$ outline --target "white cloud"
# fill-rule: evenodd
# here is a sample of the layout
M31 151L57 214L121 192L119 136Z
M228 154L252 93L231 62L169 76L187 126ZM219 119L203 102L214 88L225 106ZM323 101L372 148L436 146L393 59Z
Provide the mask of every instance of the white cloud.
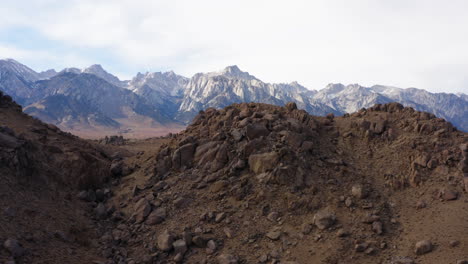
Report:
M77 48L105 49L125 63L141 69L172 69L188 76L201 71L217 70L227 65L235 64L268 82L287 82L296 80L313 89L321 88L330 82L357 83L368 85L379 83L405 87L410 86L429 89L433 91L468 91L466 76L468 72L468 16L464 15L468 7L467 1L416 0L412 1L334 0L251 1L243 0L234 1L208 0L193 1L187 0L129 0L17 1L8 1L0 7L0 28L17 25L34 28L49 38ZM94 58L84 58L90 62Z

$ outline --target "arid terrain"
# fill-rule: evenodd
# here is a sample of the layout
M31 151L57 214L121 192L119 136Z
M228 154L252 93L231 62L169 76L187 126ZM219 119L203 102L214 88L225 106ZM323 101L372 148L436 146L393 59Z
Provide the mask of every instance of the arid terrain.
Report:
M379 105L339 117L331 115L324 117L311 116L291 102L284 107L253 103L234 104L223 109L210 108L200 112L185 130L171 136L138 140L117 138L102 140L86 141L28 116L7 96L0 95L0 171L1 175L0 224L0 263L221 263L331 263L384 263L459 264L468 263L468 134L459 131L449 123L433 115L394 103Z

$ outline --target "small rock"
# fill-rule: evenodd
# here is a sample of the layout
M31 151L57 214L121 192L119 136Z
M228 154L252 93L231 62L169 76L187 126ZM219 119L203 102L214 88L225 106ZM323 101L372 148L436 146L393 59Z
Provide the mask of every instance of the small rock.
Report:
M365 250L365 254L370 255L372 255L376 253L377 251L375 248L371 247L370 247Z
M17 240L13 239L7 239L4 243L3 245L5 249L7 249L13 257L19 257L25 254L25 250Z
M357 185L352 186L351 194L355 197L361 199L363 199L367 197L368 196L368 192L363 185L359 184L355 184Z
M95 209L95 212L98 219L105 219L107 216L107 210L104 204L103 203L99 203Z
M227 227L223 229L224 233L225 234L227 238L232 238L233 236L233 231L229 228Z
M433 246L431 242L432 241L427 240L423 240L418 242L415 244L415 253L418 255L422 255L430 252L433 250Z
M456 264L468 264L468 260L457 260Z
M314 223L318 228L323 230L332 226L336 220L336 219L335 215L327 210L321 210L314 215L313 219Z
M207 242L207 246L206 251L208 254L213 254L216 250L217 247L215 242L214 240L210 240Z
M105 195L103 190L99 189L97 189L95 193L96 195L96 201L99 202L103 202L105 198Z
M271 231L266 234L267 237L272 240L278 240L280 237L282 233L282 232L278 230L276 231Z
M267 217L268 220L274 222L276 222L279 216L278 212L270 212Z
M174 237L173 236L168 230L166 230L158 236L157 241L158 248L163 251L169 251L172 249Z
M381 235L383 232L383 226L382 222L378 221L376 221L372 223L372 229L376 234Z
M302 226L301 232L305 235L311 234L310 233L312 230L312 225L307 223L304 223Z
M337 236L340 237L345 237L349 235L350 233L344 229L342 228L337 231Z
M222 254L217 257L218 264L238 264L238 260L235 256L228 254Z
M367 249L369 245L366 243L359 243L355 245L355 251L358 252L363 252Z
M397 257L393 259L391 263L394 264L414 264L414 260L409 257Z
M427 207L427 205L426 201L422 200L421 200L417 202L416 207L418 209L422 209Z
M180 263L184 260L183 259L184 255L181 253L177 253L174 258L173 260L175 261L173 262Z
M442 189L439 193L439 197L446 201L456 200L458 197L458 193L456 191L449 189L445 188L447 189Z
M216 223L220 223L223 219L224 221L224 219L226 215L224 212L223 212L216 214L215 221Z
M203 248L206 246L206 241L203 237L199 236L195 236L192 238L192 242L196 247Z
M351 197L347 197L345 200L345 206L348 207L348 208L353 206L353 202Z
M149 214L146 220L146 224L151 225L162 223L165 220L166 216L166 209L161 207L158 208Z
M450 247L458 247L456 246L460 245L460 241L457 240L453 240L449 242Z
M172 243L173 249L174 247L174 251L176 254L180 254L179 253L183 255L187 250L187 245L185 241L181 239L175 241Z

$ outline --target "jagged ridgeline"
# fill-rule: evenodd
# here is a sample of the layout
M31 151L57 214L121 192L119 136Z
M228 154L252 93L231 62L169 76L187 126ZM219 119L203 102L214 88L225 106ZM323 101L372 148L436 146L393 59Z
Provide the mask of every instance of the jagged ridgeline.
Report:
M90 138L99 138L104 134L112 134L116 131L129 137L140 138L163 135L182 130L200 111L210 107L221 109L234 103L251 102L265 103L282 106L291 101L295 102L299 109L304 109L310 114L324 116L329 113L340 115L353 112L379 104L398 102L421 111L427 111L447 120L463 131L468 131L468 98L466 94L432 93L419 89L402 89L394 87L378 85L367 87L356 84L349 85L331 84L320 90L309 89L296 82L288 83L267 83L244 71L235 66L229 66L218 72L199 73L190 78L178 75L173 72L155 72L139 73L129 81L121 81L115 76L107 72L99 65L93 65L85 69L67 68L59 72L54 70L38 73L15 60L0 60L0 89L10 95L24 107L26 113L78 135Z
M325 117L312 116L303 110L298 110L295 103L289 103L284 107L255 103L232 104L221 110L210 108L200 112L186 129L162 146L156 155L137 163L139 184L129 190L125 186L108 202L107 206L122 206L118 217L126 219L118 224L118 236L108 241L122 243L116 252L126 252L136 261L196 263L415 263L454 263L465 255L468 243L463 231L468 214L466 210L466 152L467 134L459 131L450 123L429 113L416 111L397 103L378 105L339 117L330 114ZM457 212L457 217L446 218L451 212ZM114 256L114 260L123 259L122 255ZM114 234L110 227L107 237ZM138 236L133 236L133 230L138 230Z

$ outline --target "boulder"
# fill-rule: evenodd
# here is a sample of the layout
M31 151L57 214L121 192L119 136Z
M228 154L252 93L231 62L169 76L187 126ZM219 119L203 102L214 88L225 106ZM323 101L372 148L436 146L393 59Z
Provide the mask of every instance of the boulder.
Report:
M279 159L279 155L275 152L267 152L269 153L256 154L250 155L248 161L250 168L250 170L254 172L255 174L259 174L274 169L272 168L276 167Z
M287 102L285 106L288 111L298 110L296 109L298 109L296 103L294 102Z
M185 167L190 167L192 163L194 156L196 146L192 143L188 143L175 150L172 156L172 163L174 168L179 169Z
M258 123L253 123L255 124L250 124L246 126L245 134L248 139L251 140L264 136L263 137L269 136L270 132L265 126L265 125Z
M149 202L145 199L147 198L141 198L136 204L134 210L135 223L140 223L144 221L146 217L150 214L151 210L151 206Z

